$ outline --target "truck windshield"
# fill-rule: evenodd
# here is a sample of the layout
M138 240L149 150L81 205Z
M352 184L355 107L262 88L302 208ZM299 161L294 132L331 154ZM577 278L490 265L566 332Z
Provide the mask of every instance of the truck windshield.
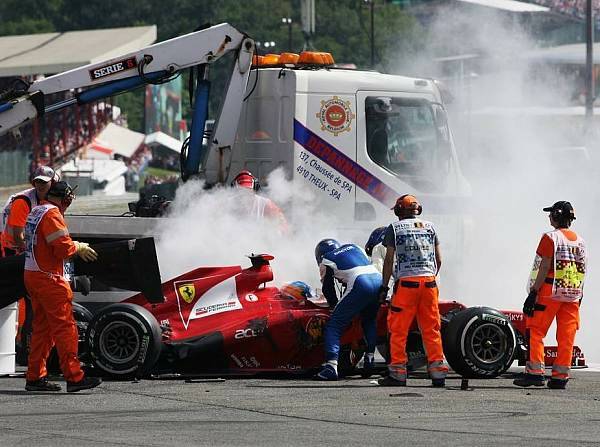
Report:
M425 192L433 192L441 190L445 184L450 166L451 156L449 133L443 107L423 99L401 98L387 97L367 97L366 102L367 152L372 160L404 181Z

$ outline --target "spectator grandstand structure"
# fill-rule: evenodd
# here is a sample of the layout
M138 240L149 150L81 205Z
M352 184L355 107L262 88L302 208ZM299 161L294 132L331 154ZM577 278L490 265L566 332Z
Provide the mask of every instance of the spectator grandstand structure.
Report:
M554 12L568 16L583 21L585 18L585 14L586 0L529 0L532 2L549 8ZM592 6L595 22L596 29L600 28L600 0L592 0Z

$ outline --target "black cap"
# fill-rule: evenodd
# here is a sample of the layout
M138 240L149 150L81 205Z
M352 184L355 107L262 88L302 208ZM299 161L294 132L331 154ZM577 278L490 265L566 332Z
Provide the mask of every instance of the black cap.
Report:
M61 198L64 198L72 194L73 188L65 181L60 181L52 184L47 194L49 196L53 196Z
M551 206L543 208L543 211L549 212L556 216L563 216L568 217L571 219L575 219L574 209L570 202L566 201L558 201Z

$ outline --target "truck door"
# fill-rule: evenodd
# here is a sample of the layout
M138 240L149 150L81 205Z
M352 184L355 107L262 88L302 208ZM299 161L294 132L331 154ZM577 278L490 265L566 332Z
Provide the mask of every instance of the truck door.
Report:
M358 91L357 98L357 149L356 159L358 164L371 174L374 179L367 188L356 187L355 220L359 223L371 223L370 228L391 223L395 218L390 209L399 195L410 193L415 194L423 205L425 218L434 222L439 232L444 252L451 256L459 256L463 248L463 238L465 227L465 216L460 214L470 193L469 185L462 176L443 106L429 93L378 92Z
M421 200L435 205L429 211L437 207L442 197L457 194L457 161L446 120L443 106L433 101L433 97L425 94L394 92L370 92L360 91L357 96L357 149L356 162L374 177L371 188L357 188L356 195L355 220L360 221L377 221L390 218L390 209L398 195L409 193L417 194Z
M354 174L356 170L356 104L355 95L318 93L299 93L296 97L296 115L294 125L295 155L294 168L294 182L299 186L298 190L306 191L312 204L316 205L330 216L334 216L341 228L352 227L354 218L355 193Z

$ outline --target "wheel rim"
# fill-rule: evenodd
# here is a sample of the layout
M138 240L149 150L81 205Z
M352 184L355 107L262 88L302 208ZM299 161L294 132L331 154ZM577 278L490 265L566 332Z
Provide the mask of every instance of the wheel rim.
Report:
M105 327L100 336L100 351L103 357L112 364L124 364L129 362L136 357L140 346L140 338L134 326L128 322L120 321L116 321L110 323Z
M475 358L480 362L486 364L494 364L503 358L507 348L507 338L502 328L494 324L486 323L475 328L471 338L471 350Z

